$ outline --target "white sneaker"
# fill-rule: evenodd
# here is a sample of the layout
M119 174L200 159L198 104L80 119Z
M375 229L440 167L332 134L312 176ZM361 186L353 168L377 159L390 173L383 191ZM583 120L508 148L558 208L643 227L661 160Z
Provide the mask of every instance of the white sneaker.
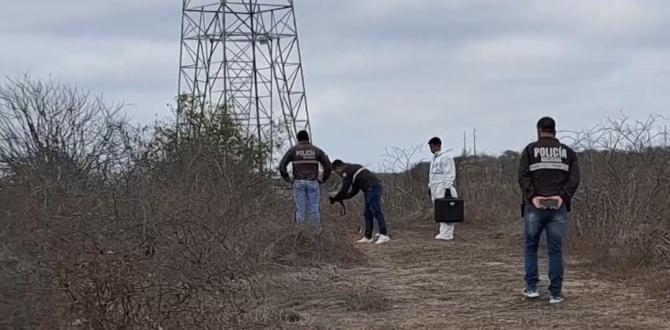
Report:
M390 241L390 237L386 235L379 235L379 237L375 243L376 244L382 244L386 243Z
M550 295L550 299L549 303L552 304L558 304L562 303L565 299L565 297L561 294L560 294L557 296Z
M526 298L530 298L532 299L540 297L540 295L538 291L536 290L532 290L524 289L522 292L522 293Z
M443 240L447 241L449 240L453 240L453 236L449 236L443 233L441 233L436 236L435 237L436 240Z
M364 237L359 240L355 242L357 243L373 243L374 240L371 238L369 239Z

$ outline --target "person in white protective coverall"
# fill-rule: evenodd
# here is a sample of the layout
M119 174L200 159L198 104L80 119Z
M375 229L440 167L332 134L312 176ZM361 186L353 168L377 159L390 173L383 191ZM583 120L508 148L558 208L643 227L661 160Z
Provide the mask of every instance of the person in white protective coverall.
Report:
M456 175L456 167L453 159L446 154L446 151L442 150L442 142L437 136L428 141L430 150L433 155L430 166L429 179L428 186L429 190L429 194L433 202L438 199L450 196L457 199L457 192L454 186ZM454 225L447 223L439 223L439 234L434 238L438 240L453 240Z

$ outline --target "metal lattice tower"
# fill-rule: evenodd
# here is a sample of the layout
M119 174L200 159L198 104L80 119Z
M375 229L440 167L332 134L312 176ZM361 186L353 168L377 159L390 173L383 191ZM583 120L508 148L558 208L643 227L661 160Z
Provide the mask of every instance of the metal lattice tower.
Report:
M304 81L293 0L217 0L183 0L179 85L179 95L192 97L194 107L217 106L225 105L236 122L251 136L275 146L279 140L293 144L297 131L305 129L311 132L304 85ZM178 115L185 109L178 109Z

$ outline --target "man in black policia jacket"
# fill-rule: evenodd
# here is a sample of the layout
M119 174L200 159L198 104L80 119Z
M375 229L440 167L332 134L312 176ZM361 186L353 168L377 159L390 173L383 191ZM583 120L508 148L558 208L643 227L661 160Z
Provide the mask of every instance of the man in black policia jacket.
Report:
M387 243L390 239L388 235L382 204L383 190L382 181L369 170L360 165L343 163L341 160L335 160L332 164L333 169L343 180L341 189L336 195L329 197L331 204L335 202L353 198L361 189L364 193L365 201L365 209L364 213L365 221L365 236L356 242L361 243L371 243L374 241L372 236L373 226L373 219L377 219L380 235L375 243L380 244Z
M544 117L537 122L538 140L528 145L521 154L518 175L519 182L523 197L523 205L525 236L525 252L524 256L526 289L522 293L529 298L539 298L538 285L538 259L537 255L539 242L542 232L546 231L547 242L549 257L550 303L554 304L563 302L564 298L562 291L564 268L562 253L563 240L565 236L568 218L567 214L570 210L571 200L577 189L580 181L580 176L577 155L573 150L556 139L556 124L552 118Z
M311 217L312 224L318 231L321 225L320 218L320 182L324 182L329 179L331 172L331 164L328 157L324 151L310 143L309 133L303 130L297 133L298 144L289 149L280 162L279 167L279 171L283 179L293 185L293 190L296 210L295 213L295 221L299 224L305 224L308 212ZM287 169L288 163L292 164L293 174L293 178L290 177ZM323 166L323 175L321 179L319 177L319 165Z

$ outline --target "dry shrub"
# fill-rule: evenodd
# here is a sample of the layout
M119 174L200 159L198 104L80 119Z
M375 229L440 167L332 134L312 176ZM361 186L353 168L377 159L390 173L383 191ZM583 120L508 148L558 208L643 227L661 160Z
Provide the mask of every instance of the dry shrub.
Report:
M214 109L225 112L207 118L186 136L178 136L175 129L161 127L150 142L130 131L121 132L126 163L90 162L90 159L107 160L99 148L68 149L60 154L76 169L63 176L63 162L32 156L49 155L49 149L26 150L0 160L11 168L0 181L0 307L2 328L143 328L197 329L218 328L263 328L280 326L285 316L279 307L268 303L263 284L267 264L290 259L290 264L303 265L337 262L355 263L360 257L351 245L327 232L318 238L292 225L292 204L274 188L275 183L257 169L259 154L226 120L225 109ZM75 122L74 132L87 125ZM68 150L76 150L81 154L73 158ZM42 100L47 104L53 101L48 94ZM52 105L57 110L60 103L54 101Z
M42 327L48 324L76 325L101 329L113 327L152 328L160 325L175 328L207 328L221 326L237 327L248 312L262 304L262 293L257 291L253 271L260 253L241 243L265 238L251 227L260 225L258 218L265 216L254 204L264 203L268 196L254 193L262 183L245 176L243 171L230 167L225 168L237 175L239 181L223 183L227 180L218 174L212 175L205 158L196 156L191 168L175 168L181 179L168 182L155 181L151 178L127 194L105 189L73 192L53 190L47 194L31 192L19 195L27 212L9 221L20 224L15 234L22 239L21 250L28 251L27 260L33 260L36 266L35 279L24 286L28 290L41 289L32 304L52 307L43 314L30 313L30 325ZM247 203L239 203L239 195L232 193L241 189Z
M564 141L573 145L579 152L582 182L573 202L573 211L571 215L569 242L571 251L594 260L596 269L606 270L610 273L633 275L649 272L660 274L668 264L670 249L670 204L667 197L670 193L670 149L660 146L658 117L653 116L645 121L632 122L627 118L610 120L588 132L564 132ZM518 153L509 151L497 158L487 157L474 157L457 159L459 190L466 201L466 212L468 220L475 223L488 225L498 223L502 225L517 224L521 213L519 207L521 199L517 181Z
M516 179L516 170L518 165L519 153L508 151L498 158L483 156L456 157L455 161L457 168L457 180L455 184L460 197L468 201L465 205L466 209L466 221L475 225L484 224L507 223L509 219L519 217L521 200ZM385 204L392 218L403 224L415 222L419 219L424 219L432 221L432 205L427 186L428 181L429 163L423 162L414 165L402 171L381 174L385 187Z
M632 121L628 118L608 119L603 124L585 132L562 132L563 141L574 146L579 151L582 179L582 183L573 202L568 241L570 252L593 259L594 269L605 271L609 274L629 278L637 278L653 274L652 278L666 278L670 268L670 204L670 150L667 145L667 132L660 124L663 118L652 116L643 121ZM457 157L457 188L461 197L466 200L466 220L469 225L483 226L507 233L515 228L521 233L521 196L517 182L518 152L508 151L497 157L480 156ZM420 163L406 170L384 175L387 197L395 214L413 214L421 200L429 200L425 188L427 181L428 163ZM662 281L642 280L651 290L667 296L668 288ZM406 152L402 149L394 149L391 159L405 159ZM518 246L511 236L509 241ZM431 207L425 203L423 209Z
M519 153L511 151L507 151L501 156L497 158L485 156L475 156L456 158L457 170L457 188L461 198L467 201L465 205L466 221L475 225L509 224L510 220L519 219L521 212L521 199L516 176L519 159Z
M344 265L359 264L365 260L364 256L354 245L353 240L346 239L341 230L337 230L337 235L330 228L317 233L311 228L289 226L277 232L276 237L267 247L265 254L266 257L282 265L299 266L313 266L325 264L333 264Z
M266 327L282 322L282 313L265 304L265 292L260 288L265 265L272 263L288 265L314 266L327 263L350 264L362 261L362 256L349 240L333 234L327 228L320 236L290 223L290 203L273 193L269 180L231 162L226 164L204 150L184 157L190 161L162 167L155 175L149 173L133 187L114 187L86 191L51 193L46 194L41 190L20 190L2 195L13 208L3 224L12 227L12 232L5 234L3 253L3 268L11 267L12 281L3 281L3 295L17 316L7 319L17 325L43 327L48 324L75 325L100 329L124 327L137 328L213 328Z
M608 119L602 124L588 131L571 133L567 135L577 147L584 150L580 155L580 163L583 179L575 204L573 232L586 239L572 241L580 251L591 255L598 263L598 268L632 274L646 267L657 268L661 263L666 262L670 245L668 239L670 228L670 207L667 201L670 179L670 151L664 141L660 123L663 117L652 116L642 121L633 121L627 117Z
M382 170L384 173L380 174L385 186L385 196L384 200L386 210L393 222L402 222L399 220L406 220L407 215L425 209L430 206L430 202L427 185L428 175L428 168L420 165L416 165L412 162L416 156L424 145L417 145L408 147L397 147L387 148L383 157L384 161Z
M508 151L499 157L478 156L456 157L455 161L457 168L457 180L455 184L460 198L467 200L466 207L466 220L476 224L504 223L507 219L519 216L520 209L509 205L520 206L521 200L519 196L516 175L519 157L518 152ZM386 194L385 199L385 205L392 219L405 223L419 219L432 219L432 215L426 212L431 208L431 200L427 188L429 167L429 162L411 163L415 156L423 145L411 147L386 149L384 173L380 174L384 181Z

